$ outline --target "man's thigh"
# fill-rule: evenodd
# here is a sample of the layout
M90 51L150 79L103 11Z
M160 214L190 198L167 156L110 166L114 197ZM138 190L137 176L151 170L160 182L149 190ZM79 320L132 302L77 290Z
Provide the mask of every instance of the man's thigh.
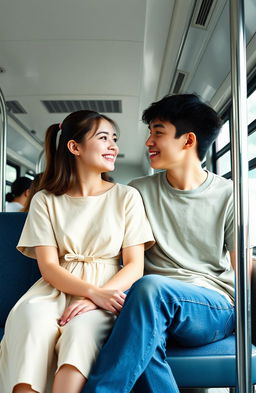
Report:
M174 339L183 346L198 346L219 340L231 334L234 328L235 319L234 310L234 306L228 301L226 297L217 291L191 284L184 283L177 280L170 279L169 288L169 294L166 290L166 300L170 309L173 308L173 312L170 313L173 318L170 322L168 330L168 335L170 340Z

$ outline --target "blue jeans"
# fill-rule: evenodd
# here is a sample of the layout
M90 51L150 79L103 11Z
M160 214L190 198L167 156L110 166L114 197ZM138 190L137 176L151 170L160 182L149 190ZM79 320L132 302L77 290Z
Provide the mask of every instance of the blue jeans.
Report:
M179 391L170 367L166 361L166 340L174 340L184 346L200 346L223 338L231 334L234 328L234 308L224 296L215 291L158 275L147 275L136 282L129 291L124 307L116 321L111 334L107 342L100 353L95 366L82 393L128 393L132 390L137 393L178 393Z

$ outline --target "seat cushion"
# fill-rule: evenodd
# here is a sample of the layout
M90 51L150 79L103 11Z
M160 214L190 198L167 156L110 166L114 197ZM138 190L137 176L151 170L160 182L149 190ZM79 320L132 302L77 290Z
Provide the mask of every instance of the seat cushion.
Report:
M235 386L236 382L236 367L235 344L235 336L233 335L222 340L200 347L185 348L176 346L169 347L167 351L167 360L171 367L175 378L179 387L222 387ZM253 345L252 352L252 365L253 383L256 384L256 347Z
M16 250L16 246L18 242L26 217L26 213L0 213L0 276L1 280L0 285L0 327L4 327L7 316L10 310L17 301L33 284L36 280L40 278L40 274L36 260L26 257Z

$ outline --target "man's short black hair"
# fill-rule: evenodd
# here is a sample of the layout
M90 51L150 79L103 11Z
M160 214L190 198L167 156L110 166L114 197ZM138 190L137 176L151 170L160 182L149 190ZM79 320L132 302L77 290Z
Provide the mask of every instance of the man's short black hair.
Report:
M189 132L194 132L197 139L197 154L201 162L204 158L207 151L213 142L217 137L222 124L222 120L214 110L208 105L201 101L197 95L193 94L181 94L177 95L166 96L159 101L151 104L152 105L143 112L142 121L147 124L155 120L167 121L173 124L176 128L176 133L175 138L179 138L180 136Z

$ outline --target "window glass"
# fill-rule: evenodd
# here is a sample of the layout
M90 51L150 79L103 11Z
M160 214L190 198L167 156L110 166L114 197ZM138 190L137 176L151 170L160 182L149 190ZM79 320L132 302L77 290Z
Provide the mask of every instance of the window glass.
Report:
M6 181L10 182L11 183L15 181L17 177L17 168L12 166L8 164L6 166Z
M9 192L11 192L11 186L10 185L6 185L6 194Z
M251 170L249 172L249 179L256 179L256 168L255 168Z
M231 171L231 156L230 151L229 151L224 154L224 155L217 159L217 174L222 176L223 175Z
M248 139L248 159L250 160L254 158L256 158L256 131L250 135Z
M230 142L230 132L229 130L230 124L229 120L225 122L222 127L219 135L216 141L216 150L218 151L220 150L226 145Z
M250 242L251 246L255 246L256 244L256 211L255 207L256 203L256 168L252 169L254 170L249 171L249 184L248 182L249 188L249 220ZM256 251L256 246L254 249L254 254Z
M248 115L247 113L248 119L248 124L249 124L256 119L256 90L248 97L247 102L247 109Z

